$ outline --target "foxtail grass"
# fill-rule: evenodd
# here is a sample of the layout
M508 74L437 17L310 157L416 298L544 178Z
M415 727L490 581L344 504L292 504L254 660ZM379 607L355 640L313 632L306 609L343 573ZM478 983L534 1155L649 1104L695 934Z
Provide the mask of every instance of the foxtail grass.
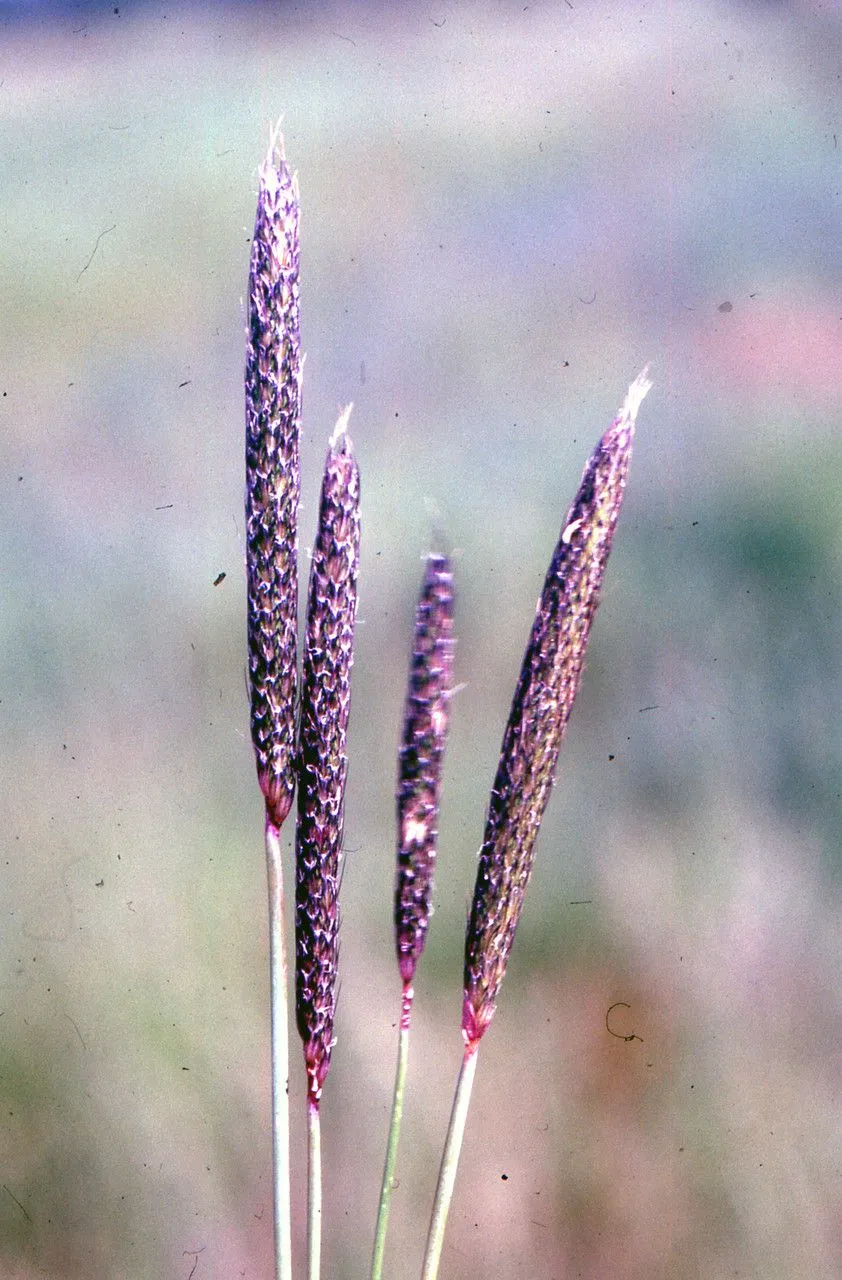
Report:
M274 132L259 178L259 191L250 262L248 297L248 334L245 379L246 433L246 512L248 645L252 734L259 782L273 826L280 829L292 804L295 787L296 696L297 692L297 527L300 486L299 442L301 406L301 370L299 300L299 208L297 184L285 161L280 133Z
M297 524L300 484L299 451L301 380L299 305L299 207L296 181L286 163L279 131L275 130L261 170L249 272L245 380L247 621L250 724L260 787L265 800L265 842L269 904L274 1230L275 1269L278 1280L291 1280L291 1248L289 1159L287 962L283 931L284 891L279 831L291 807L295 789L297 665Z
M438 831L438 817L443 763L448 731L453 671L453 574L448 557L432 554L427 559L416 612L399 762L396 798L398 838L394 917L397 957L402 989L397 1062L392 1109L375 1234L371 1273L372 1280L381 1280L403 1109L415 971L423 951L430 920Z
M303 1046L307 1093L308 1149L308 1277L317 1280L320 1270L322 1199L321 1182L320 1100L333 1049L339 949L339 886L347 760L346 743L350 704L360 533L360 476L347 429L350 407L341 415L330 442L322 484L317 536L311 559L299 726L295 926L296 948L296 1022Z
M465 943L462 1031L464 1050L435 1196L421 1280L436 1280L481 1039L492 1022L519 921L532 868L536 840L554 780L559 751L581 678L588 641L626 485L638 408L650 385L645 369L632 385L620 411L588 460L575 498L563 522L536 611L505 733L490 800Z
M350 407L339 418L327 451L310 571L301 681L297 672L299 445L301 409L298 191L276 129L261 169L249 274L245 381L248 662L251 734L264 806L269 908L275 1277L291 1280L288 1013L281 830L296 798L295 881L295 1021L304 1052L307 1122L307 1277L319 1280L321 1269L322 1191L320 1106L335 1039L340 929L339 893L360 540L360 475L347 429ZM423 1263L422 1280L436 1280L481 1042L493 1020L530 879L537 837L554 782L560 748L582 675L589 637L626 486L637 412L650 385L644 369L586 465L575 497L562 525L538 604L509 715L488 808L465 941L462 1022L463 1055L439 1174ZM394 926L401 999L395 1084L371 1268L371 1280L381 1280L402 1120L415 980L429 930L437 850L438 816L453 683L453 575L447 556L428 556L416 611L397 778L397 868L394 898Z

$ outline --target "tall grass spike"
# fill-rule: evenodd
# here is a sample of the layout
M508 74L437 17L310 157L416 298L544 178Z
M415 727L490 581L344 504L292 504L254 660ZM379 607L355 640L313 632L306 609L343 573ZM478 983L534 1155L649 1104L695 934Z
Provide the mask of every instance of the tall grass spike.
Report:
M305 649L303 662L298 761L298 817L296 847L296 1021L303 1042L309 1103L318 1105L332 1050L338 966L339 934L339 879L347 766L346 742L350 703L360 535L360 475L346 428L350 407L340 418L330 443L322 486L317 537L311 560Z
M301 407L301 372L299 298L299 205L297 183L285 160L279 131L274 131L259 178L259 191L249 270L247 354L245 376L247 604L248 656L252 735L260 786L265 798L268 817L279 830L291 806L296 782L294 770L297 679L297 525L300 485L299 446Z
M645 369L632 385L621 410L588 459L577 494L565 518L539 601L506 729L490 801L466 939L462 1030L467 1046L478 1043L494 1016L499 989L505 973L532 868L535 842L553 784L560 747L580 681L591 626L623 498L632 448L637 410L650 385Z

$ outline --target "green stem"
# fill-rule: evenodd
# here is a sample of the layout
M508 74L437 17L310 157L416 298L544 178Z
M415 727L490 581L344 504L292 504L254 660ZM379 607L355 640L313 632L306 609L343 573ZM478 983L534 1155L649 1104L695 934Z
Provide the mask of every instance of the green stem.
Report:
M439 1174L423 1265L422 1280L436 1280L439 1266L445 1229L454 1186L478 1055L478 1041L472 1041L465 1049L455 1092L448 1131Z
M265 833L269 906L271 1041L273 1168L275 1280L291 1280L291 1240L288 1082L289 1078L288 1015L287 991L288 969L283 925L284 913L284 899L280 832L267 815Z
M394 1179L402 1118L408 1058L409 1036L413 988L411 984L404 984L402 1000L397 1062L393 1098L392 1110L378 1212L371 1271L371 1280L381 1280L389 1216L394 1185Z
M318 1100L309 1099L308 1104L308 1212L307 1229L308 1253L308 1280L320 1280L321 1242L322 1194L320 1117Z

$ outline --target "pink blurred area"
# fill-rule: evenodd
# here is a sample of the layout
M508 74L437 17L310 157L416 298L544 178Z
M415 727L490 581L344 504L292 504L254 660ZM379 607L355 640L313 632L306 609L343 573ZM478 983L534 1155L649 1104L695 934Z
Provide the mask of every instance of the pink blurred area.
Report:
M808 297L788 302L782 299L754 304L749 299L739 309L723 314L723 322L706 334L702 349L715 374L726 379L733 392L749 402L761 401L770 394L786 394L822 414L839 406L839 371L842 366L842 319L831 298Z

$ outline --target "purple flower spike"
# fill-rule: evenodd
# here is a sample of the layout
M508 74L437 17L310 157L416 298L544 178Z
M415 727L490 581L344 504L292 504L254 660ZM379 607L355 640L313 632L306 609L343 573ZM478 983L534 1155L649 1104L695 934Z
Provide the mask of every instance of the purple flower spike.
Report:
M404 986L409 988L425 944L430 915L436 854L438 814L443 761L448 729L453 666L453 575L448 557L431 554L428 558L417 608L397 785L398 863L394 911L398 961Z
M490 801L471 912L466 936L462 1030L467 1046L476 1045L491 1022L519 920L532 867L535 842L554 779L560 746L580 681L590 631L624 493L638 408L650 385L645 369L630 389L624 405L588 460L576 497L564 521L538 605L506 729Z
M299 311L299 207L296 181L284 159L279 133L275 133L260 173L258 201L251 254L248 291L248 337L245 377L248 661L251 702L251 729L259 781L266 803L267 819L280 829L293 800L297 677L297 523L300 485L299 450L301 379Z
M360 476L346 429L350 406L340 418L328 450L321 495L318 530L310 571L306 643L303 665L298 763L298 819L296 849L296 1020L303 1043L310 1104L317 1108L330 1061L336 999L339 940L339 874L343 827L344 790L347 772L346 737L349 716L360 536Z

